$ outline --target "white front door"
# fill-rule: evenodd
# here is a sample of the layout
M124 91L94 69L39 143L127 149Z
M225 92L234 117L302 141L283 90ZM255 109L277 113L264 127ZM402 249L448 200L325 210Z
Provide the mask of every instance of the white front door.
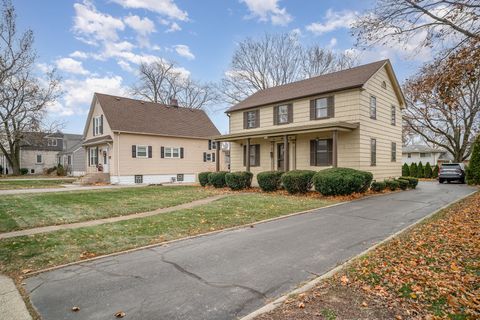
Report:
M102 151L102 155L101 162L103 166L103 172L108 173L109 173L109 152L108 147Z

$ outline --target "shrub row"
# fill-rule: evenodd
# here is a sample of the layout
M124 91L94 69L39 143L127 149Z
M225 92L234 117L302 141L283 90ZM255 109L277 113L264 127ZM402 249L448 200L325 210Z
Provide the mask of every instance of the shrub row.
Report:
M402 167L402 176L409 176L419 178L437 178L438 176L438 172L439 170L438 165L436 165L432 167L428 161L425 166L420 161L417 165L417 163L412 163L409 167L409 165L405 163Z
M283 173L284 172L278 171L264 171L266 172L261 172L257 174L257 181L259 185L260 188L265 192L271 192L280 189L281 185L281 180Z
M323 195L329 196L338 195L348 195L354 193L364 192L368 190L374 176L369 172L346 168L332 168L330 169L323 170L315 174L314 181L315 189Z
M372 182L370 189L375 192L380 192L388 188L392 191L393 191L397 189L405 190L409 188L411 189L415 189L418 183L418 179L413 177L403 177L403 176L397 179L387 179L383 181L376 181Z
M223 171L217 172L202 172L198 174L198 178L201 186L206 187L204 186L210 185L216 188L222 188L227 186L234 190L240 190L251 187L251 184L253 176L252 172L234 172L230 173Z

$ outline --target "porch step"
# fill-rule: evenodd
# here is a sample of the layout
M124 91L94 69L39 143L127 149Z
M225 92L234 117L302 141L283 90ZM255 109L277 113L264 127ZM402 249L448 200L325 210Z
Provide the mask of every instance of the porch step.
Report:
M82 177L79 181L79 183L83 185L87 185L99 183L110 183L110 174L108 173L89 173Z

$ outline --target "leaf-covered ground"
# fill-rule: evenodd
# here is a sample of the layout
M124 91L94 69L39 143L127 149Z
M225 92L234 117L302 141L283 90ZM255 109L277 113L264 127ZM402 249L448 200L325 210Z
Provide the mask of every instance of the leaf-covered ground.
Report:
M379 247L366 256L354 262L348 269L306 293L288 300L283 306L258 319L381 319L480 319L480 191L468 198L452 206L400 236Z

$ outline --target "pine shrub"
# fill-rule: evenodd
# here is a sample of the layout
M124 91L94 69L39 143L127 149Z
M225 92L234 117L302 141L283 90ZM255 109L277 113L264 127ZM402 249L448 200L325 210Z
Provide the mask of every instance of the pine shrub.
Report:
M404 163L402 167L402 176L410 176L410 169L407 163Z
M467 172L467 175L466 180L468 184L473 185L479 185L480 183L480 134L475 140L473 144L473 147L469 164Z
M434 166L432 173L432 178L436 178L434 179L438 178L439 171L439 167L438 164Z
M412 163L410 166L410 176L412 177L416 177L414 178L418 177L417 169L417 165L416 163Z
M429 162L427 162L424 169L424 177L429 179L432 178L433 173L432 168Z
M417 176L418 178L422 178L426 177L424 175L424 167L421 161L420 161L417 167Z

